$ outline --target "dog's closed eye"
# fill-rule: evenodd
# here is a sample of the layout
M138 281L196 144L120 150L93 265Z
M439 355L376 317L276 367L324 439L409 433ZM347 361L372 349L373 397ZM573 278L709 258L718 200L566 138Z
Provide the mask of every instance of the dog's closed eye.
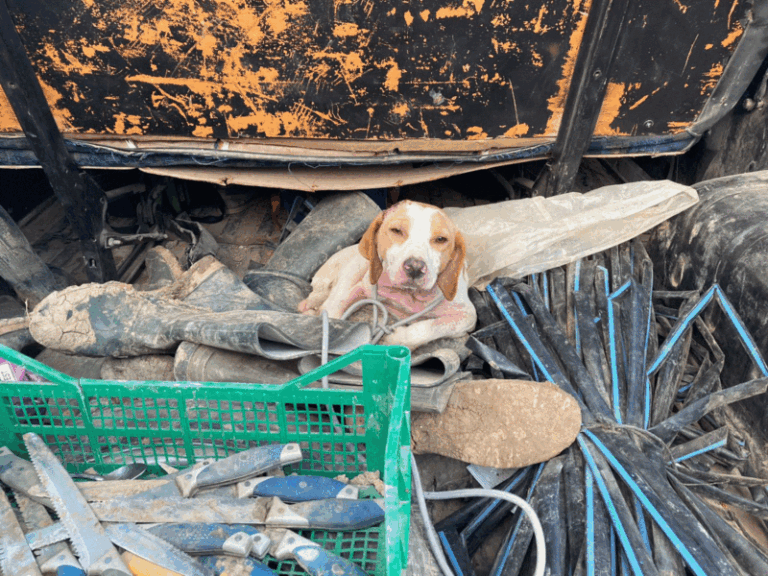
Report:
M439 236L435 238L434 237L433 241L438 244L444 244L448 242L448 238L443 236Z
M405 234L401 228L393 227L389 229L391 230L389 231L396 235L401 236Z

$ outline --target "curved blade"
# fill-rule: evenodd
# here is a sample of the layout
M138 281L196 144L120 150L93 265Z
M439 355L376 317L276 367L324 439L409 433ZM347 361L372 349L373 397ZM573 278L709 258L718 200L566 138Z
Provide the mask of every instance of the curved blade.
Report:
M89 574L100 574L109 569L111 574L130 576L130 572L121 559L89 505L64 468L42 439L36 434L27 432L24 436L25 443L41 483L50 498L56 512L68 532L76 553Z

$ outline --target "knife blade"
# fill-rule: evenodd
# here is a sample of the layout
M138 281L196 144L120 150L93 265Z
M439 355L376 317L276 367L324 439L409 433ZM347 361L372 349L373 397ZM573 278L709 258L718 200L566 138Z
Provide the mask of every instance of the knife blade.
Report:
M267 530L268 534L273 543L270 547L270 555L279 560L293 559L308 573L313 576L367 576L366 572L355 563L327 550L315 542L305 538L290 530Z
M332 498L347 499L357 499L359 490L356 486L349 485L334 479L320 476L297 475L285 477L257 477L237 483L237 494L239 498L254 497L278 497L286 503L291 503Z
M253 477L265 471L278 466L299 462L303 457L299 444L295 443L259 446L232 455L195 470L176 476L175 481L181 495L185 497L190 497L203 487L219 486L225 484L235 483L244 479Z
M115 576L132 576L107 536L98 520L67 472L42 439L36 433L28 433L23 436L41 485L45 488L56 512L66 529L81 563L89 575L103 575L106 571Z
M2 529L0 533L0 573L18 576L43 576L32 552L28 545L23 532L4 490L0 486L0 525Z
M109 524L104 527L106 534L115 545L164 569L174 571L189 576L213 576L213 572L183 552L164 540L136 525L131 523L124 523L120 524Z
M250 554L260 559L264 557L269 549L270 541L262 532L253 526L244 524L182 523L166 523L149 527L148 531L188 554L203 556L223 554L236 554L239 546L234 539L239 535L244 534L248 536L250 540L249 550L239 555L244 556Z
M85 574L80 564L75 557L67 544L60 542L40 549L36 559L42 573L54 573L67 572L66 568L70 568L69 573L74 574ZM53 524L53 520L44 506L22 494L14 492L15 500L27 530L37 530Z

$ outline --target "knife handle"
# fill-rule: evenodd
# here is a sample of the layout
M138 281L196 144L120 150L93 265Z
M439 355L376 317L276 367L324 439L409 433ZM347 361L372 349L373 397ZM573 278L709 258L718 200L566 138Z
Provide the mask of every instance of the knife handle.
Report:
M237 484L238 497L278 497L283 501L289 503L335 498L354 500L358 498L358 488L333 479L321 476L300 476L251 478Z
M86 573L80 568L73 566L59 566L56 571L56 576L86 576Z
M190 497L200 489L205 487L236 483L241 480L255 476L272 468L300 461L303 458L300 447L296 442L282 445L269 445L257 447L238 453L200 468L186 472L175 477L175 481L182 496Z
M253 526L241 524L191 523L179 523L177 524L159 524L148 529L149 532L188 554L197 555L216 555L224 552L235 553L237 550L231 546L238 543L234 540L227 546L227 542L243 533L247 534L251 541L250 554L262 559L266 554L270 544L269 538ZM243 552L239 555L245 555L249 552Z
M366 572L352 562L328 551L318 544L290 531L286 531L286 535L273 552L274 558L281 559L291 557L307 572L313 576L325 576L329 575L340 576L367 576Z
M202 564L206 567L213 570L216 576L277 576L274 571L264 564L251 558L236 558L224 556L206 556L199 559Z
M312 501L289 505L284 504L279 498L273 498L269 506L269 510L266 516L265 524L273 527L296 528L307 528L338 531L348 531L364 529L381 523L384 519L383 501L373 500L357 500L329 499Z
M185 576L174 571L162 567L136 555L126 551L121 554L124 563L129 568L130 572L133 576Z

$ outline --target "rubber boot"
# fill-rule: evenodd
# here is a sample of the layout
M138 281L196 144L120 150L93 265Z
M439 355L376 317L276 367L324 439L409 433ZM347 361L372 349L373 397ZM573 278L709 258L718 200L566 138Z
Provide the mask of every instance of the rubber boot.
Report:
M153 290L172 285L182 276L183 272L180 264L174 255L166 248L162 246L156 246L149 250L145 259L144 264L147 276L147 282L139 289L148 290Z
M102 380L119 381L174 381L173 369L174 357L169 355L153 354L154 355L137 356L129 358L106 358L101 366L100 376Z
M138 292L131 285L117 282L90 284L71 287L49 295L30 314L30 331L35 339L45 346L73 354L124 357L155 353L175 349L180 342L185 341L282 360L295 359L322 350L322 318L286 312L247 310L212 312L178 301L161 298L154 292ZM370 341L371 331L368 325L335 320L329 320L329 353L344 354Z
M194 264L176 280L174 284L156 292L158 296L182 301L186 304L218 312L237 310L281 310L276 306L255 293L233 272L223 264L211 256L205 256Z
M279 362L251 355L223 350L184 341L177 349L173 368L174 378L179 381L214 382L235 382L265 384L283 384L300 376L294 362Z
M55 276L49 268L34 251L25 236L5 209L0 206L0 275L13 289L22 301L27 303L30 308L36 305L51 292L63 288L67 285L62 278Z
M311 289L310 281L317 270L334 254L344 248L358 242L370 224L382 210L365 194L357 192L336 194L324 197L277 249L266 265L261 269L249 271L243 279L247 286L268 301L287 311L296 312L300 302L308 296Z

